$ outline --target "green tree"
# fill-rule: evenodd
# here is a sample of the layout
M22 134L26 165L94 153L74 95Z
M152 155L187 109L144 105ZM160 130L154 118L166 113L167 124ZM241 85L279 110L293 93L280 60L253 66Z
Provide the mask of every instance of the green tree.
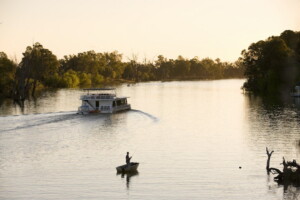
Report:
M206 58L201 60L201 65L203 66L204 70L204 77L207 79L214 79L215 77L215 71L214 66L215 64L213 60L209 58Z
M171 72L174 65L173 60L169 60L163 56L161 55L159 55L157 61L155 62L155 66L156 68L155 73L156 79L160 80L164 80L172 78L171 77Z
M204 68L200 61L199 61L198 57L194 57L194 58L190 60L191 65L189 75L192 78L196 78L203 79L204 77Z
M295 39L295 34L299 37L299 33L293 34L289 31L284 31L280 37L271 37L264 41L259 41L250 45L248 49L242 51L242 61L245 68L245 75L247 79L243 87L248 91L259 94L270 94L287 93L291 86L296 82L299 77L299 71L300 65L297 59L297 47L300 45L299 40Z
M104 81L104 77L100 74L96 73L97 74L92 74L91 81L92 79L92 85L94 86L98 86L102 85Z
M15 79L15 75L17 66L14 62L7 58L7 56L4 52L0 52L0 96L9 97L7 96L12 96L13 88L14 90Z
M68 70L67 72L63 74L62 81L62 85L65 87L70 88L74 88L78 86L79 86L80 82L80 80L76 72L72 70Z
M137 72L136 64L131 62L127 63L125 65L124 73L123 71L122 78L124 79L134 81L132 80L136 80L136 73L137 75L136 70Z
M55 74L58 71L59 63L56 57L50 50L46 49L39 43L35 43L32 47L28 46L23 54L23 57L19 67L17 75L18 75L18 79L19 87L28 89L32 87L32 96L34 96L36 88L38 82L42 83L42 84L46 82L48 76Z
M182 77L186 78L186 77L188 74L190 70L191 65L189 61L181 56L177 56L179 57L175 60L173 71L173 76L176 77L180 78Z
M92 85L91 74L84 73L80 73L79 75L80 85L79 83L80 87L88 87Z
M122 54L120 54L116 51L114 51L114 52L102 54L103 65L103 69L104 69L101 74L105 77L107 78L114 79L118 79L122 78L122 76L124 69L125 65L122 62Z
M47 77L45 81L44 80L44 84L48 87L53 88L61 88L66 87L66 83L65 85L62 78L58 73L55 73Z

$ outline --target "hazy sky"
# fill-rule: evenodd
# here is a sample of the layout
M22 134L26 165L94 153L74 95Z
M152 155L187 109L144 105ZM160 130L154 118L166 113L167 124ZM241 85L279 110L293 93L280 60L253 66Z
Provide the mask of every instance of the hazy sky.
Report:
M66 55L92 50L99 52L108 52L116 50L124 55L124 60L133 54L137 54L140 59L147 58L151 61L161 54L168 58L177 58L178 54L189 59L197 56L201 59L205 57L219 58L223 61L234 61L240 56L240 52L248 47L251 43L268 37L272 35L278 35L286 29L300 31L300 0L0 0L0 51L4 51L10 58L17 57L19 62L26 47L31 45L35 42L39 42L60 58Z

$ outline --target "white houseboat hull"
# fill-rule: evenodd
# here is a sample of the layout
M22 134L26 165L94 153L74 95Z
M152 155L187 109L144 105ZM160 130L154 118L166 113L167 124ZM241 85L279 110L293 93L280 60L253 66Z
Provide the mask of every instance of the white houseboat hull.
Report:
M78 114L83 114L100 113L115 113L124 111L129 110L131 110L131 105L127 104L129 105L127 105L116 107L110 110L96 110L87 108L84 106L80 106L78 109Z

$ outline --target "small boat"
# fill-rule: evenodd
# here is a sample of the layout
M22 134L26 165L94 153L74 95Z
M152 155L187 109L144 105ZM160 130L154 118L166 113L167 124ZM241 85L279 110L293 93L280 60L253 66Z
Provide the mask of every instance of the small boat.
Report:
M139 165L139 163L133 162L132 161L129 165L129 167L127 164L116 167L117 172L120 173L126 173L133 172L137 171L137 169Z
M131 108L130 104L127 103L127 98L129 97L117 97L116 94L115 88L90 88L88 89L84 89L84 91L87 91L87 94L81 96L80 98L82 102L82 104L78 109L78 114L99 113L114 113L126 110L130 110Z

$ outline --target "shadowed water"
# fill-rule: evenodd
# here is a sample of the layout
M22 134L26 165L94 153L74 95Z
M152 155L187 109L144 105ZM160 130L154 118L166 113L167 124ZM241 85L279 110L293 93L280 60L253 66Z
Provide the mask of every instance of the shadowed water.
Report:
M281 168L282 155L289 159L299 159L300 121L298 103L291 100L287 103L279 104L266 103L259 98L250 97L239 90L244 80L222 80L216 81L157 82L135 84L130 87L123 85L116 88L119 96L130 96L129 101L133 110L112 115L106 114L79 115L75 113L80 104L79 97L83 93L79 90L60 90L56 92L48 92L34 102L25 102L24 110L6 101L0 108L0 199L258 199L298 199L300 189L291 187L285 193L282 187L273 182L273 176L268 177L265 170L266 160L265 147L275 150L271 160L271 166ZM133 157L132 161L140 162L139 173L126 175L117 174L115 168L125 162L125 154L128 150Z

